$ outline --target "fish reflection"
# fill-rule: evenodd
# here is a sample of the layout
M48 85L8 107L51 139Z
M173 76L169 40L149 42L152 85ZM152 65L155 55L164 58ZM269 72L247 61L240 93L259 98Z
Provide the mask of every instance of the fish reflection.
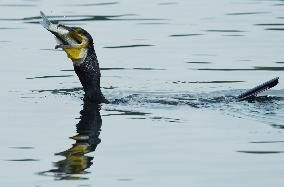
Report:
M100 105L94 103L85 98L84 99L83 110L80 111L80 120L76 126L77 130L77 134L70 138L76 141L70 148L61 152L54 154L59 155L65 157L64 159L56 162L54 164L55 169L51 169L51 170L39 173L42 175L50 175L54 176L56 180L78 180L87 179L81 175L89 172L84 171L89 168L93 163L94 156L85 156L89 153L95 151L97 146L101 141L99 137L101 129L102 121L100 113Z

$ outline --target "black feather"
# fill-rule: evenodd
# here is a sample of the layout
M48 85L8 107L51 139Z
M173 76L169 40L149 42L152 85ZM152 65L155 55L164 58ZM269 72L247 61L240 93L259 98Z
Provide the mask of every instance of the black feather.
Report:
M245 92L241 94L237 97L239 101L247 99L254 97L258 94L267 90L275 86L279 83L279 77L277 77L264 83L260 85L248 90Z

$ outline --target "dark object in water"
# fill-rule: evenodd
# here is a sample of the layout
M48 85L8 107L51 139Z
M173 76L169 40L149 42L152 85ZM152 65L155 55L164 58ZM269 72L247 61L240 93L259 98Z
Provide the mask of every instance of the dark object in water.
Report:
M254 97L258 94L267 90L275 86L279 83L279 77L277 77L264 83L251 89L250 89L243 93L238 96L237 99L240 101Z

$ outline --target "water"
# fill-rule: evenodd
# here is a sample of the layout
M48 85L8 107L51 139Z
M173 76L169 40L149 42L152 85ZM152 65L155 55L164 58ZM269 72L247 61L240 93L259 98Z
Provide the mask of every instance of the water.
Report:
M1 186L125 186L214 186L283 186L283 135L284 121L283 47L284 40L283 1L253 0L187 1L183 0L169 1L154 0L134 1L121 0L115 1L56 1L18 0L18 1L0 1L1 24L0 28L1 70L0 114L2 121L2 129L0 134L1 154L1 163L0 182ZM50 34L38 24L40 10L53 17L52 19L68 25L79 25L92 34L102 71L102 91L112 104L97 106L89 105L82 100L83 94L80 83L72 70L72 65L61 50L53 50L55 42ZM256 99L249 101L236 102L234 98L243 91L276 76L280 76L280 84Z

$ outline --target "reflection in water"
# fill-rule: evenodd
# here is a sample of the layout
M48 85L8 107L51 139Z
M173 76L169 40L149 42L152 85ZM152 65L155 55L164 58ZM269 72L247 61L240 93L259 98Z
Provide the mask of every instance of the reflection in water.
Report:
M234 16L249 15L265 14L271 13L269 12L238 12L236 13L228 13L225 15Z
M284 31L284 28L266 28L265 30L278 31Z
M179 37L192 36L199 36L204 34L174 34L169 36L170 37Z
M67 77L71 77L74 75L55 75L53 76L43 76L31 77L25 78L28 79L40 79L55 78L60 78Z
M64 22L64 24L67 24L71 22L75 22L104 21L164 21L168 19L152 18L141 18L137 16L139 15L133 14L123 14L121 15L66 15L62 16L60 15L48 16L52 21L54 23L60 23ZM24 23L39 24L39 23L42 19L42 17L40 16L31 16L33 17L15 18L1 18L0 21L24 21ZM78 25L78 23L75 24Z
M246 31L238 30L223 30L213 29L211 30L205 30L208 32L244 32Z
M95 6L102 6L113 5L118 4L120 3L116 1L114 2L109 2L95 3L91 3L77 4L65 4L61 6L78 6L76 7L80 6L84 7Z
M232 69L216 68L200 68L196 70L214 71L284 71L284 67L280 66L281 67L277 66L275 67L267 66L255 66L252 68L238 68Z
M153 46L155 45L145 44L136 44L132 45L128 45L114 46L108 46L103 48L107 48L112 49L117 48L127 48L142 47L146 47Z
M84 177L78 176L78 174L84 174L88 172L84 171L89 168L93 164L92 160L95 158L92 156L87 156L85 155L91 152L94 152L97 146L101 141L99 137L101 129L102 121L100 113L100 105L93 103L86 99L84 99L83 109L80 113L81 115L79 123L76 125L77 131L77 135L70 138L76 141L72 146L72 147L59 153L55 153L55 155L59 155L65 157L63 160L58 161L54 163L55 169L53 169L40 173L40 175L47 175L52 174L56 180L77 180L88 179Z
M241 153L256 154L274 154L283 153L283 151L236 151Z

